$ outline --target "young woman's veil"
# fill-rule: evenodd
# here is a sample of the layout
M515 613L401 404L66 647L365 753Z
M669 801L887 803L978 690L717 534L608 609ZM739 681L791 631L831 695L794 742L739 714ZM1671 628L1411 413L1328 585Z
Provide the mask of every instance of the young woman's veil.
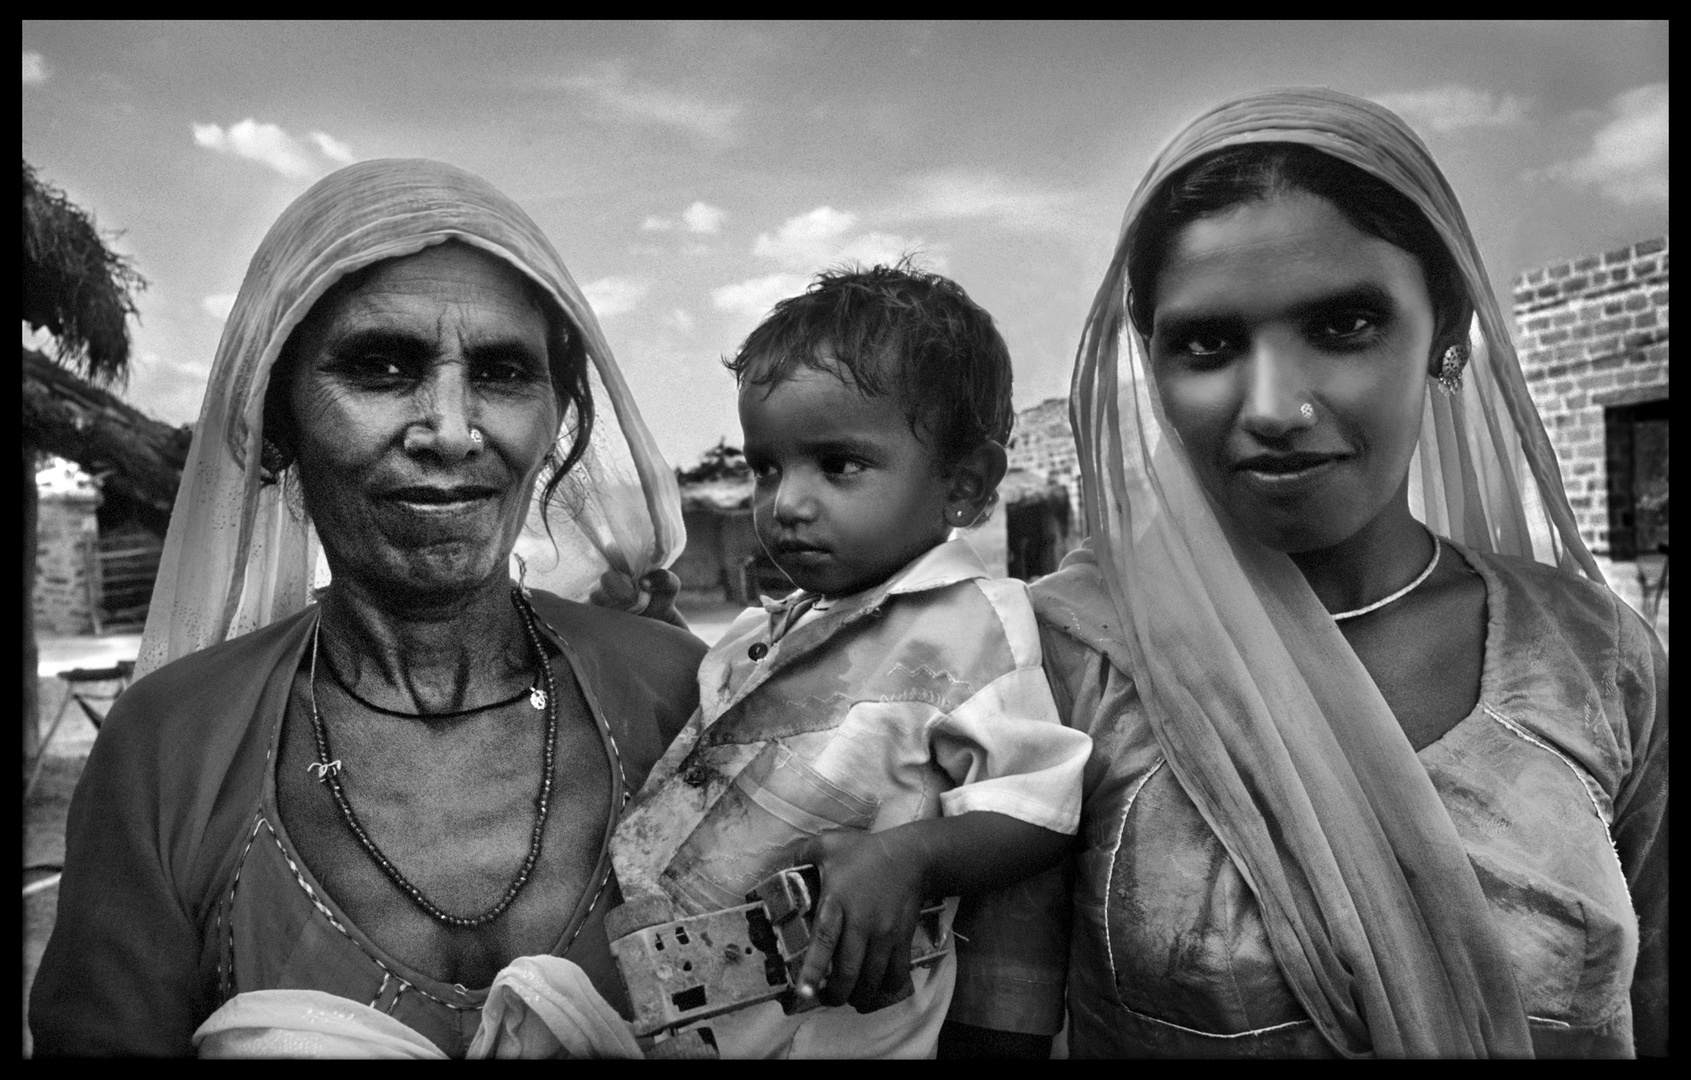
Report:
M275 484L261 483L263 409L271 369L292 331L335 281L364 267L451 240L468 243L505 261L536 282L585 341L595 415L589 449L559 487L550 512L550 538L534 505L517 551L528 555L529 583L581 600L606 568L635 576L673 561L685 544L676 481L646 430L590 306L547 238L523 210L483 179L451 165L419 158L365 161L337 171L314 185L283 212L255 253L220 342L167 537L137 666L140 675L185 655L298 612L308 603L319 558L316 535L303 506L296 469L289 467ZM574 436L574 412L565 421L556 451L562 458Z
M1429 380L1421 439L1410 473L1411 509L1433 530L1476 550L1532 557L1600 575L1578 534L1551 450L1457 199L1420 140L1396 115L1374 104L1324 89L1286 89L1245 94L1193 120L1159 155L1129 203L1115 255L1091 309L1077 357L1070 406L1082 466L1087 527L1123 631L1119 659L1134 676L1167 761L1256 894L1278 963L1301 1003L1336 1050L1349 1055L1531 1055L1526 1016L1475 873L1428 776L1374 683L1290 559L1251 540L1215 512L1162 416L1144 342L1127 319L1126 257L1149 197L1177 170L1213 150L1250 143L1297 143L1314 147L1378 177L1413 200L1441 235L1465 278L1476 312L1470 365L1460 394L1448 397Z

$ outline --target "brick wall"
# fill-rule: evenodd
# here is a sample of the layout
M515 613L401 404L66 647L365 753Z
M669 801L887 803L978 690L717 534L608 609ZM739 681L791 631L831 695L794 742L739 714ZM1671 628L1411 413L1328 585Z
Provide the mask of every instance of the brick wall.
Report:
M93 633L93 623L90 607L89 573L96 536L96 496L92 494L42 494L39 504L37 567L34 607L38 630L43 633L70 635Z
M1664 236L1600 255L1593 255L1527 272L1515 280L1514 307L1522 368L1559 460L1566 489L1583 537L1594 553L1607 556L1610 549L1608 483L1606 464L1605 409L1668 398L1668 238Z
M1663 236L1599 255L1591 255L1527 272L1515 280L1513 298L1520 356L1527 383L1557 454L1566 490L1582 535L1615 591L1626 601L1655 620L1659 636L1668 640L1669 604L1664 594L1657 612L1644 602L1645 578L1654 579L1666 562L1642 550L1635 556L1628 529L1633 509L1620 504L1630 483L1631 462L1610 460L1618 450L1630 452L1630 434L1620 427L1644 405L1668 400L1668 237Z
M1051 398L1017 414L1008 451L1009 468L1023 470L1065 487L1069 495L1071 529L1077 532L1084 528L1080 474L1066 398Z

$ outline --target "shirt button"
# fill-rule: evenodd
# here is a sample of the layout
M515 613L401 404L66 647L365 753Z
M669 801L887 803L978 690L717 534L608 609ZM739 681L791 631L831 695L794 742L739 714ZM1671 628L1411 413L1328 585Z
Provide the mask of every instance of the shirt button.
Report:
M751 660L756 661L761 661L767 654L770 648L766 643L758 642L751 645L748 650L748 655Z

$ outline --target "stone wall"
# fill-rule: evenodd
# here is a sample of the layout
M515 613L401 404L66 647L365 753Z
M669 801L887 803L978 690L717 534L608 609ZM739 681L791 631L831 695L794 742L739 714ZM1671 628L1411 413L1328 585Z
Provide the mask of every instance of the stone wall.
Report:
M1066 488L1069 498L1071 531L1078 532L1084 528L1084 513L1082 501L1080 472L1068 412L1067 398L1051 398L1018 413L1008 449L1008 468L1021 469Z
M90 573L97 536L96 517L97 496L90 493L42 493L39 504L37 562L34 608L38 633L70 635L92 634L94 626L90 604Z

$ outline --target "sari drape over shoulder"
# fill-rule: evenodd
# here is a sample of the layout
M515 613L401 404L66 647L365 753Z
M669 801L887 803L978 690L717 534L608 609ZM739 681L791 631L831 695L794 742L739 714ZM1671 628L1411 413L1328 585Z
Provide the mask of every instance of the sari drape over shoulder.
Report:
M1475 308L1468 378L1454 397L1428 389L1421 437L1410 473L1411 508L1430 528L1480 552L1532 557L1601 576L1578 535L1553 456L1456 197L1419 139L1399 118L1377 105L1321 88L1255 92L1221 104L1193 122L1160 153L1128 205L1116 252L1083 332L1070 401L1084 483L1087 525L1120 629L1117 640L1168 765L1257 897L1275 961L1323 1038L1342 1055L1530 1056L1527 1020L1504 947L1450 816L1376 685L1290 559L1249 539L1208 502L1177 439L1165 426L1144 341L1126 319L1128 253L1149 200L1176 171L1218 148L1254 143L1297 143L1314 147L1385 181L1419 206L1455 258Z

